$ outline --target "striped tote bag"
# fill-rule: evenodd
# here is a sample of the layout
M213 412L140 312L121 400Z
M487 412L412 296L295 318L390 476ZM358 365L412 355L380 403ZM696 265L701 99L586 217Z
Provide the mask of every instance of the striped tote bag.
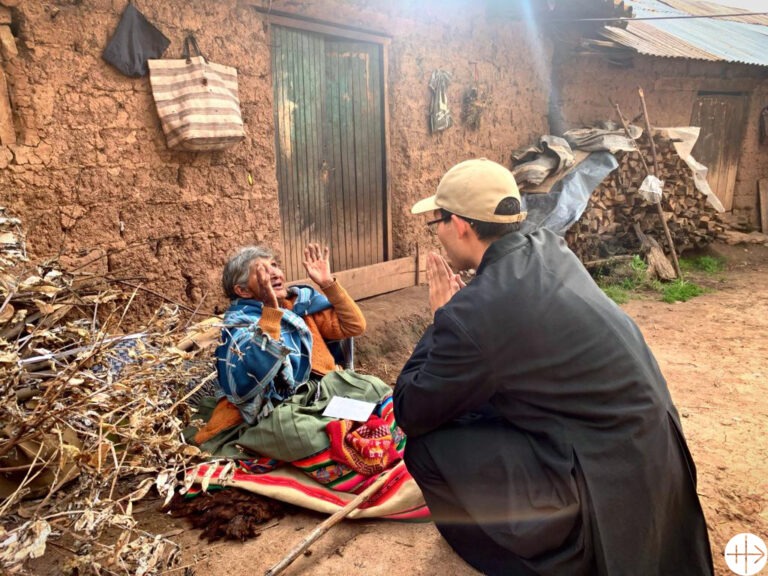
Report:
M225 149L243 140L245 136L239 101L237 72L236 68L210 62L201 54L195 38L190 34L185 40L181 59L148 59L151 89L163 130L165 134L168 148L195 151L205 151ZM191 55L190 48L197 54Z

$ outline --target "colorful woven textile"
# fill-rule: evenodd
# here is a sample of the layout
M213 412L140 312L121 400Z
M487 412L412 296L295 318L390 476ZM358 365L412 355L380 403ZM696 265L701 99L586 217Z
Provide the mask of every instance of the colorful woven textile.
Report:
M257 458L238 460L238 465L245 471L256 474L264 474L272 471L282 464L284 463L278 460L265 457Z
M293 394L298 386L309 379L311 367L312 336L302 316L327 309L332 305L324 295L308 286L295 286L290 288L291 297L295 296L292 310L283 309L280 321L280 339L275 339L264 333L259 323L263 313L263 303L257 300L241 298L232 301L224 317L224 326L221 333L222 340L216 351L218 383L217 400L224 396L238 407L247 423L251 424L268 415L275 407ZM282 381L287 385L287 389L277 386L275 376L282 375Z
M326 430L330 439L330 456L335 461L341 463L362 474L369 475L380 473L401 457L393 441L393 436L389 425L376 415L372 415L366 423L361 425L351 420L335 420L327 424Z
M377 478L378 474L367 475L333 459L329 448L309 457L291 462L290 466L270 458L258 458L236 461L235 467L214 463L200 466L190 472L194 477L194 482L206 488L217 486L234 486L262 495L320 512L334 513L345 505ZM392 450L387 468L383 473L389 475L390 481L369 501L351 514L350 518L363 518L382 517L393 519L427 520L429 513L420 490L401 460L407 439L394 420L392 396L388 396L380 402L375 412L378 433L385 435L389 429Z
M356 490L367 480L370 475L355 469L345 460L340 461L333 456L331 447L306 458L292 462L292 465L298 468L318 482L338 491L351 492ZM394 416L392 395L390 395L381 400L376 409L374 415L384 421L389 428L395 452L401 459L406 443L406 437L395 421ZM390 464L394 464L397 458L390 459Z
M336 491L320 484L292 466L281 466L267 474L253 474L239 467L231 468L224 464L200 465L188 473L194 474L195 482L206 486L236 487L301 507L328 514L337 512L354 499L356 494ZM382 488L371 498L347 516L352 519L377 518L423 521L429 520L429 511L423 499L423 495L403 463L399 461L397 465L384 472L388 479ZM376 480L377 476L371 476L355 491L359 493L368 485Z

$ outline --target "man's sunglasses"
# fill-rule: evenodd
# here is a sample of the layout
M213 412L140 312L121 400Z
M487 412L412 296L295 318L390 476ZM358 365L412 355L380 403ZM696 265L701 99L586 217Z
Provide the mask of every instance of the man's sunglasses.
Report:
M432 225L438 224L441 222L446 222L450 221L452 214L445 214L440 217L436 219L427 222L426 225L429 229Z

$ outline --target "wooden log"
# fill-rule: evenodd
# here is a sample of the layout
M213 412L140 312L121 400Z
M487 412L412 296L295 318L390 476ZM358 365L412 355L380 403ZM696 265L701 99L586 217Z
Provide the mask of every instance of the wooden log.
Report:
M584 266L588 269L593 269L611 266L618 263L632 260L633 255L619 255L601 259L588 261L584 262Z
M651 237L644 234L636 224L635 231L641 243L643 250L646 251L648 264L648 273L663 280L673 280L676 276L675 271L656 240Z

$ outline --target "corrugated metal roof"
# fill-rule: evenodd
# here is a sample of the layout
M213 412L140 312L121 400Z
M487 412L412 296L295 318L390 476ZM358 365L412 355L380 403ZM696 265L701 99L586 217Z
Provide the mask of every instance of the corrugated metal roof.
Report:
M617 43L634 49L641 54L662 57L673 57L717 61L722 60L710 53L684 41L672 34L667 33L644 21L630 23L626 29L606 26L601 35Z
M693 18L689 19L677 19L626 21L626 29L606 26L602 35L615 42L631 48L642 54L654 56L730 62L768 66L768 26L716 18ZM671 16L684 16L690 13L682 9L688 0L624 0L637 18ZM699 12L712 9L712 3L696 2ZM731 13L737 9L717 5L720 14ZM709 7L702 6L709 3Z
M664 3L676 9L692 15L702 16L706 16L728 14L748 14L760 11L758 10L749 10L725 6L715 3L702 0L663 0ZM768 26L768 15L759 15L741 16L740 15L724 17L723 20L728 20L750 24L755 24L763 26ZM768 12L768 2L766 2L762 11Z

